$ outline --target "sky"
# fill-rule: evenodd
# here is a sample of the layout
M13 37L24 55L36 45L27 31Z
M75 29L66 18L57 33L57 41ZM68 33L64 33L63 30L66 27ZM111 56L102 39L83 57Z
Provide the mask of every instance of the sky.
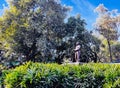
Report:
M93 28L93 22L94 24L97 17L97 15L94 11L95 8L100 4L104 4L104 6L110 10L117 9L118 9L118 12L120 12L120 0L61 0L61 3L64 5L73 7L72 8L72 12L71 10L68 14L68 17L73 16L77 15L75 14L80 14L82 19L86 19L85 20L87 24L86 27L88 30L92 30ZM0 15L2 15L3 11L3 7L4 9L7 5L7 4L5 0L0 0Z

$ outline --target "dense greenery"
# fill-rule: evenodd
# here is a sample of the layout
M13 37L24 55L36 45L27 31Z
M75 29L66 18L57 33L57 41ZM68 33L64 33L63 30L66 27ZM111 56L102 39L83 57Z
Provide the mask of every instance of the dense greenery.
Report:
M60 3L60 0L7 0L8 4L8 8L6 8L2 16L0 16L0 88L59 88L120 88L120 64L104 64L96 63L98 64L89 63L91 64L74 65L70 65L66 64L62 65L57 65L62 63L65 61L74 61L75 53L74 49L76 45L76 41L80 43L80 62L89 62L93 61L95 62L100 61L104 62L111 61L113 62L113 59L116 59L116 63L120 61L120 43L118 40L119 36L118 32L119 32L118 28L120 23L120 14L115 10L110 11L101 4L95 9L98 14L98 18L96 19L95 28L99 33L97 36L95 31L88 31L86 28L86 23L84 19L78 14L76 16L72 16L68 18L67 14L72 9L68 6L65 6ZM42 63L36 63L40 61Z
M3 88L4 84L3 86L3 76L4 78L3 74L3 70L5 70L5 67L1 65L0 66L0 88Z
M26 61L30 61L49 62L54 62L61 63L63 60L63 58L71 59L74 60L74 52L73 52L75 45L76 42L79 41L81 45L81 61L88 62L94 60L96 63L97 59L97 52L93 50L91 46L95 46L95 47L99 53L100 40L95 37L88 31L87 31L85 27L86 23L85 20L80 17L80 15L69 17L65 23L65 21L67 14L70 9L70 7L61 5L60 1L54 0L26 0L28 1L21 0L15 1L17 0L11 0L7 2L9 3L9 9L6 9L2 16L0 18L0 50L1 50L5 52L3 56L1 64L2 63L7 62L20 61L21 63Z
M120 23L120 19L119 21L120 16L118 12L114 10L110 11L105 7L103 6L105 5L101 4L94 10L98 13L98 18L96 19L95 28L101 35L103 35L107 42L109 54L110 59L111 63L113 59L111 45L112 45L111 42L112 41L118 40L119 36L119 29L118 31L119 27L118 29Z
M96 63L98 64L89 63L91 64L77 65L67 65L49 64L35 63L29 62L19 67L17 67L8 71L4 71L5 76L4 77L4 83L5 87L10 88L120 88L120 65L112 64L102 64Z
M10 53L7 56L13 53L17 55L15 56L23 55L28 62L30 60L35 61L39 56L39 61L47 61L45 60L51 58L51 55L53 51L50 50L52 49L56 49L56 43L60 43L57 41L60 41L62 39L58 36L62 36L60 31L65 31L61 29L62 25L64 25L64 20L66 16L68 9L67 7L63 7L58 1L54 0L43 0L45 1L39 0L26 0L28 1L20 0L18 1L14 0L10 0L12 1L8 1L9 5L9 10L7 9L1 18L1 24L2 24L4 24L4 26L2 25L1 25L0 30L1 28L1 45L3 48L5 50ZM40 57L45 58L41 60ZM6 46L10 48L9 49L7 48L6 47ZM5 23L7 24L5 25L4 22Z

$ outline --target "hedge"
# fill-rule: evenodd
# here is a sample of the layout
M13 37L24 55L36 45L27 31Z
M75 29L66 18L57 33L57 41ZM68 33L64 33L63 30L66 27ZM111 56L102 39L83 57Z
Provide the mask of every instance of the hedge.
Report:
M52 63L53 64L49 64L37 63L29 62L24 65L17 67L8 71L4 71L4 84L5 88L120 88L120 65L112 64L102 64L98 63L94 64L94 63L79 65L60 65Z
M5 70L5 67L0 64L0 88L3 88L3 78L4 80L3 76L4 77L2 73L3 73L3 70Z

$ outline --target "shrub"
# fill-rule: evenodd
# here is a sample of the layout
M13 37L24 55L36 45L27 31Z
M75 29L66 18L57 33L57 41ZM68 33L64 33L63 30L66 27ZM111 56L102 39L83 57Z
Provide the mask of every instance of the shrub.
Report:
M3 76L4 78L3 71L5 68L4 66L0 65L0 88L2 88L3 84L3 78L4 80Z
M5 72L6 76L5 74L4 84L6 88L119 88L120 86L120 65L98 64L100 63L96 64L89 63L91 64L75 65L65 65L51 64L35 63L29 62L24 65L14 68L16 69L12 69L8 72Z

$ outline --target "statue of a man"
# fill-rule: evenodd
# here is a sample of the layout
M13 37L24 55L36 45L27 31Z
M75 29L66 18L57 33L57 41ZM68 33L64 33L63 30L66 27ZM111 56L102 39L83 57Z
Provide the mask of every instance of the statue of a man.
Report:
M80 44L79 42L76 42L76 46L74 50L75 52L75 61L78 62L79 62L80 54L80 47L81 49Z

